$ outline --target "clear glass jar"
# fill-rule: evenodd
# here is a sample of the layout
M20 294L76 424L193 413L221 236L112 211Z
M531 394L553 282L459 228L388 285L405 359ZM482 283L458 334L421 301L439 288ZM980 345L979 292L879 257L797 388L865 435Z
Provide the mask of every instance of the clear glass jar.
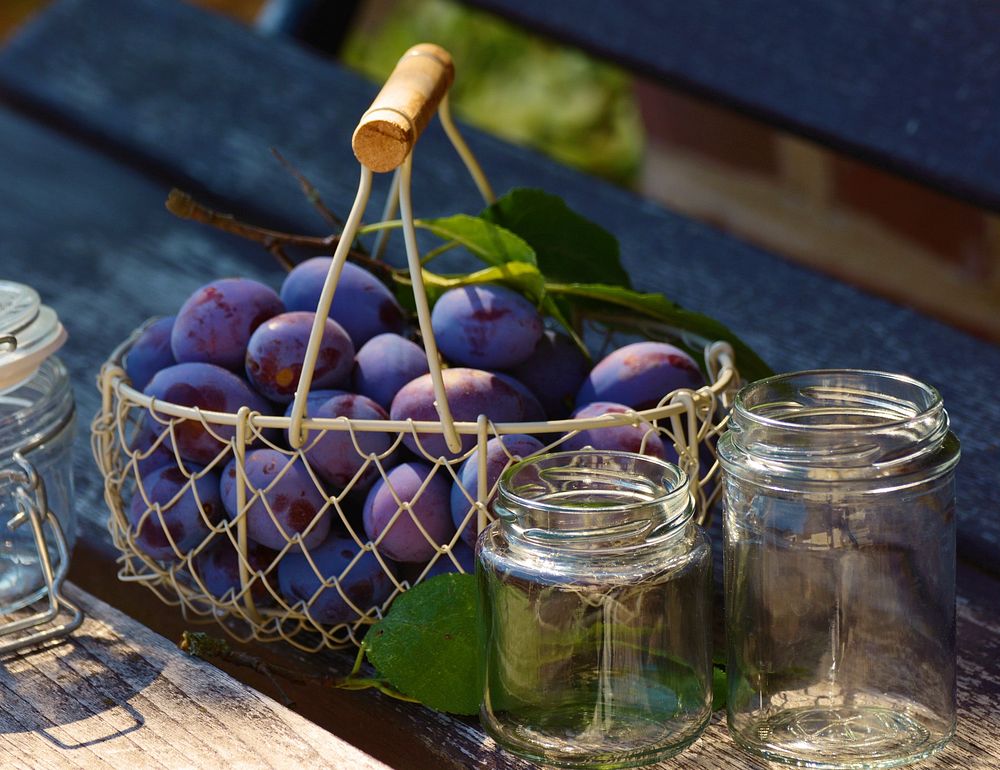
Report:
M25 285L0 281L0 454L0 616L40 599L47 590L31 525L12 527L10 522L19 512L16 493L24 485L15 477L23 477L23 469L14 461L17 452L34 468L44 484L48 505L58 520L69 549L75 540L76 524L73 501L72 446L75 430L75 412L73 394L66 367L51 353L63 343L66 335L54 313L40 303L37 293ZM47 536L46 543L54 571L59 572L61 563L55 539Z
M955 523L954 472L960 451L938 391L908 377L869 371L833 370L784 374L748 385L737 396L728 431L718 445L725 476L725 579L729 693L728 718L731 736L743 749L767 759L818 768L878 768L902 765L928 756L949 741L955 729Z
M477 546L477 573L480 589L480 626L485 665L481 720L487 732L504 748L535 761L565 767L625 767L644 764L678 753L698 738L711 716L711 560L708 536L692 521L693 505L686 475L676 466L643 456L620 452L581 451L550 454L520 462L502 476L494 509L499 518L481 534Z

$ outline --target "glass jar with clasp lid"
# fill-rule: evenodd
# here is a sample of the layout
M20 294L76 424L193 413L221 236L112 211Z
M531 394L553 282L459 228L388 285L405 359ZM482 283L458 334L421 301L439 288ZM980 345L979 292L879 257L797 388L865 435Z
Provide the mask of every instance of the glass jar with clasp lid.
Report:
M67 571L76 530L72 470L72 446L75 429L74 399L67 370L55 354L67 337L53 309L42 305L36 291L22 284L0 280L0 653L65 633L80 623L81 613L61 596L59 589ZM20 610L46 597L49 606L34 613ZM62 625L52 626L60 610L68 610L73 617Z
M648 763L677 753L697 739L709 720L712 702L710 636L711 561L708 537L692 520L693 506L686 475L676 465L625 452L579 451L544 455L519 462L502 476L495 508L498 519L481 534L477 547L477 572L480 589L480 626L485 665L481 718L486 731L504 748L533 760L564 767L625 767Z
M737 395L728 430L718 444L725 475L725 569L729 732L741 748L767 759L816 768L885 768L920 760L945 745L955 730L955 471L960 449L938 391L909 377L872 371L824 370L780 375L745 386Z

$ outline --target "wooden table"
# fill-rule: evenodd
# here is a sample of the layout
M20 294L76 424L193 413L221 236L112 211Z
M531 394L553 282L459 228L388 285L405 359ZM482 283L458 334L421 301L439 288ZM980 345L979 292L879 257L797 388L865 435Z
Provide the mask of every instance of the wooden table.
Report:
M93 377L110 350L147 316L172 312L190 291L211 277L242 274L277 283L281 272L258 248L172 218L162 208L167 189L174 184L250 219L282 228L323 233L323 224L303 201L293 180L270 158L268 147L277 146L316 183L341 214L353 196L358 171L348 145L352 128L377 89L326 61L180 4L147 0L60 0L0 53L0 248L4 275L34 285L67 323L71 340L62 354L74 377L81 422L76 456L77 500L81 529L72 575L77 584L175 641L186 625L144 589L116 581L99 478L88 451L86 425L98 406ZM712 312L740 333L780 370L830 366L863 366L903 371L941 386L965 449L959 475L961 709L959 739L926 767L990 768L999 763L1000 718L993 707L1000 679L997 674L1000 532L996 487L1000 411L992 382L1000 373L1000 349L775 257L607 185L470 130L469 139L499 191L520 184L548 188L620 236L625 263L640 288L662 290L689 307ZM458 720L373 694L288 686L297 712L394 768L524 768L530 765L497 751L474 722ZM422 138L416 154L415 201L419 216L475 210L476 192L435 128ZM704 768L754 765L738 755L717 718L701 742L663 767ZM276 646L257 652L302 666L346 666L343 655L303 657ZM271 684L249 670L224 667L240 679L272 695Z
M210 664L182 653L176 645L86 592L67 585L67 596L86 612L86 621L69 639L30 652L4 657L0 663L0 767L22 770L41 768L48 770L106 768L133 770L140 768L337 768L341 770L375 770L388 767L266 696L229 676Z

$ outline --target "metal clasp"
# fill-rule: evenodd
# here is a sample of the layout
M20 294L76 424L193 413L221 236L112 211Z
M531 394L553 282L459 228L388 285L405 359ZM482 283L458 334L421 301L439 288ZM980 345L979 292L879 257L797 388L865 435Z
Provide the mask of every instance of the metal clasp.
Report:
M13 456L16 469L0 470L0 482L16 483L14 494L18 512L6 525L11 530L26 524L31 527L46 584L48 607L27 617L0 623L0 640L16 634L16 638L0 642L0 655L20 650L69 634L81 625L84 617L83 611L62 594L62 586L69 568L69 553L60 523L48 506L44 483L32 464L16 451ZM55 572L50 558L43 525L46 521L50 525L59 559L59 570ZM61 613L69 613L69 619L52 626Z

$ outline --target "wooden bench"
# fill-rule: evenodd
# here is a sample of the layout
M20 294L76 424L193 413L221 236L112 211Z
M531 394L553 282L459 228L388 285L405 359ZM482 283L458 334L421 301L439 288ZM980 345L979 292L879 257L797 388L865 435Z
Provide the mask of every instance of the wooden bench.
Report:
M495 12L529 28L606 58L663 83L734 108L753 117L994 211L1000 210L1000 138L994 128L1000 121L1000 100L995 99L1000 67L1000 13L989 3L942 4L933 0L883 0L871 3L836 0L808 0L792 3L757 0L689 3L646 0L624 3L589 3L585 10L572 0L527 3L516 0L464 0L469 4Z
M146 0L60 0L0 53L0 241L5 275L34 285L67 323L71 338L62 355L74 377L81 422L77 450L77 505L82 527L71 576L78 584L174 640L187 624L146 590L117 582L100 481L89 453L86 424L97 409L96 370L114 346L147 316L170 312L209 276L241 274L276 282L280 271L260 249L173 218L162 209L166 190L176 185L249 218L290 229L323 232L323 224L302 199L294 181L269 156L275 145L342 208L352 199L358 171L347 141L376 88L318 57L180 4ZM640 288L664 291L685 305L715 314L753 344L778 370L857 365L905 371L941 386L966 450L959 473L961 566L959 615L961 715L959 738L927 767L987 768L1000 762L995 736L1000 727L992 702L999 688L994 662L1000 645L996 575L1000 538L995 481L1000 414L991 380L1000 372L1000 349L775 257L612 187L471 130L468 137L498 190L528 184L552 190L620 236L624 261ZM399 768L529 767L495 748L472 721L458 720L376 695L288 685L299 713L382 761ZM476 195L436 128L422 138L416 154L415 203L419 215L476 209ZM663 767L755 766L739 755L717 717L702 741ZM304 667L330 666L343 672L349 657L333 655L306 657L276 646L255 652ZM268 693L272 685L252 671L225 666L232 674Z
M233 679L210 664L182 653L176 645L76 586L67 586L67 596L86 612L85 622L70 638L29 653L5 657L0 668L0 767L57 770L84 768L208 767L227 768L326 768L344 770L376 770L388 767L257 691Z

